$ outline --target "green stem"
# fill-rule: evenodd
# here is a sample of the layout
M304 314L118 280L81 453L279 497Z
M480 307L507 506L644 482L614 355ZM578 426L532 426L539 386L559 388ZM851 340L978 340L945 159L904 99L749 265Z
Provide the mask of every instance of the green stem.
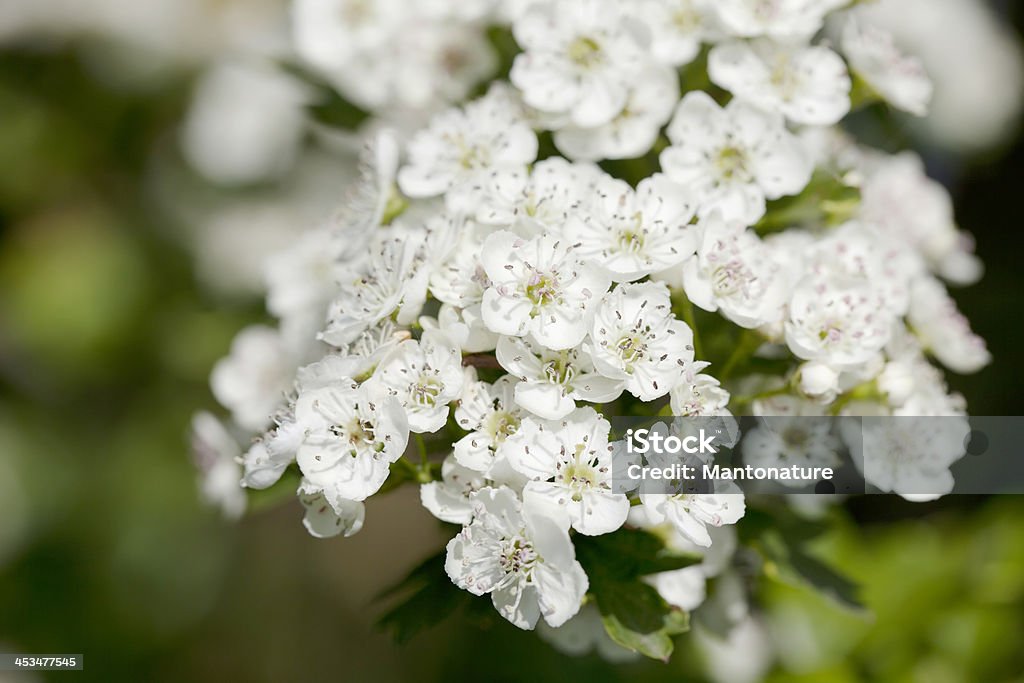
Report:
M761 336L755 331L744 329L741 336L723 367L719 379L723 381L730 377L737 366L742 362L748 359L761 346L762 340Z

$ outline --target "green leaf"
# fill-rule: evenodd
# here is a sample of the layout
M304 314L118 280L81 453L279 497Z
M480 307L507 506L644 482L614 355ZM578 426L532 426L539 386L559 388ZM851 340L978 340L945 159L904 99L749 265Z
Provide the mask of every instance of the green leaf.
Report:
M403 644L422 631L437 624L473 599L472 594L461 590L452 583L444 569L446 550L442 550L416 567L400 582L386 589L376 596L375 601L405 595L397 604L383 614L377 622L378 627L390 633L396 643Z
M844 607L855 610L864 610L865 606L860 599L858 585L806 551L802 546L790 543L776 529L764 535L757 547L765 561L764 568L765 575L788 585L810 587L825 595Z
M672 636L688 630L689 622L687 613L669 605L654 588L642 580L645 575L678 569L700 562L701 558L695 555L673 553L666 548L660 538L646 531L624 528L613 533L595 537L575 536L577 556L590 578L590 593L598 607L607 633L618 644L649 657L667 660L673 649Z

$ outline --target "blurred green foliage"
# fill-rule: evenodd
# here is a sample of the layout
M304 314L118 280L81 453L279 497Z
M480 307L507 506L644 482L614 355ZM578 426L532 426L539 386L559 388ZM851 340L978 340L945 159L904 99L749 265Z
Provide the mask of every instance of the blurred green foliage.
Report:
M258 512L237 526L228 526L198 504L185 436L192 411L212 405L205 376L240 327L262 317L257 304L226 310L197 288L189 259L147 188L153 155L174 156L174 125L187 103L187 78L173 79L139 93L104 86L71 52L6 52L0 55L0 429L0 651L85 653L84 681L243 680L536 680L646 681L701 680L700 653L684 635L668 663L648 662L611 666L593 655L572 660L483 610L469 610L399 647L372 625L385 609L371 598L446 540L407 487L369 505L367 529L352 540L315 541L304 534L295 502ZM843 568L857 584L866 610L852 610L783 575L757 582L758 609L780 653L770 681L902 681L929 682L1024 681L1024 500L957 498L920 506L875 496L838 510L839 527L814 541L808 559ZM1012 381L1005 372L971 380L988 412L1019 412L1016 397L983 391ZM999 299L980 294L978 329L999 328ZM995 284L1016 286L1020 274L1000 268L996 257Z

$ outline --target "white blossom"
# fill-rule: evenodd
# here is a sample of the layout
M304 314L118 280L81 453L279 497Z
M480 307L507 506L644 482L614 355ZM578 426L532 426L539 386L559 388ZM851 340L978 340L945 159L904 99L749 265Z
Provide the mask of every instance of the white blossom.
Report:
M474 518L447 546L446 571L456 585L476 595L489 594L500 615L521 629L533 629L541 617L550 626L561 626L578 612L589 583L583 568L575 558L575 551L566 529L549 516L524 509L513 491L505 487L484 489L472 495Z
M593 315L593 309L609 285L608 278L598 267L583 260L568 239L546 234L527 241L508 231L498 231L489 236L483 245L482 264L492 285L484 292L482 310L483 320L489 329L499 334L514 336L532 335L537 341L554 350L568 349L579 344L586 335Z
M425 483L420 486L420 498L424 507L440 520L451 523L466 525L472 521L473 515L472 494L484 488L488 483L482 472L460 465L453 456L448 456L442 464L441 480Z
M967 320L959 310L941 282L933 278L924 277L915 281L912 287L908 321L926 349L936 356L945 366L956 372L966 374L977 372L992 360L983 339L973 333Z
M682 283L687 296L694 305L709 311L720 311L728 319L745 328L755 328L781 319L788 288L786 274L774 259L772 251L751 231L744 229L741 224L728 224L717 213L703 223L701 240L696 255L682 265Z
M844 4L844 0L716 0L715 5L719 18L727 31L739 37L750 37L766 35L783 40L792 40L810 37L822 27L823 19L828 12Z
M365 387L349 380L298 394L295 410L296 421L303 428L304 436L297 452L297 462L303 474L312 485L322 488L329 499L339 498L360 502L378 490L389 474L389 465L402 456L408 441L409 428L405 413L398 401L392 398L374 399Z
M233 519L240 517L247 507L246 495L240 484L242 472L238 462L241 452L238 443L221 422L208 412L199 412L193 416L191 439L193 458L199 477L198 485L201 497L207 504L219 507L225 517Z
M501 366L519 380L514 389L515 401L522 408L544 419L555 420L563 418L576 408L576 401L587 401L597 403L612 401L622 393L624 386L622 381L603 376L596 371L591 355L578 348L555 351L542 347L528 338L501 337L497 345L496 356Z
M408 163L399 171L398 182L403 192L411 197L431 197L443 195L450 210L458 212L474 211L479 200L479 187L489 174L497 171L521 169L536 159L538 143L535 135L510 103L508 94L497 88L484 97L468 104L463 109L453 108L434 116L427 128L417 133L408 145Z
M454 444L454 458L460 465L490 475L505 459L504 454L506 439L517 431L524 416L524 409L515 402L516 380L507 374L491 384L480 381L467 381L455 413L456 424L470 433Z
M414 432L435 432L443 427L449 415L449 404L460 396L464 379L461 351L448 337L439 331L426 330L420 340L407 340L397 345L380 363L367 385L372 395L384 397L394 397L405 411L410 430Z
M714 10L714 0L642 0L636 10L638 15L646 24L651 34L650 50L652 55L658 62L675 67L690 63L698 56L702 42L709 42L720 37Z
M933 91L932 83L919 59L903 55L896 46L891 35L881 28L852 19L845 24L842 34L841 45L853 72L890 104L894 107L917 116L923 116L927 114Z
M505 452L512 467L530 479L523 491L524 505L542 511L555 507L565 512L573 529L585 535L598 535L612 532L622 526L626 519L630 505L626 495L612 491L612 448L608 440L610 424L591 407L578 409L560 421L543 421L527 418L507 441Z
M625 107L630 81L644 66L645 55L640 43L639 27L629 20L618 5L597 0L560 0L536 3L513 23L513 34L524 52L516 56L510 75L511 82L521 90L526 104L544 112L567 115L573 124L583 127L600 126L612 120Z
M703 91L687 93L680 103L667 130L672 145L661 153L662 168L669 177L684 186L698 203L700 217L705 217L717 209L726 220L735 220L751 226L765 214L766 200L799 193L810 180L812 165L795 137L786 130L781 114L763 111L736 98L723 109Z
M681 263L696 251L698 230L690 224L696 210L680 187L661 174L642 180L635 191L625 182L609 177L603 178L594 190L596 196L588 212L577 211L569 217L564 228L564 236L573 243L576 254L602 265L614 281L631 281Z
M296 363L277 330L261 325L254 325L243 330L233 340L229 356L219 361L214 367L210 380L211 390L218 401L232 412L232 416L239 425L252 431L259 431L268 426L274 413L284 402L285 394L291 389Z
M682 537L701 547L710 547L713 543L707 527L719 527L725 524L735 524L745 514L745 505L744 496L734 482L719 482L715 493L640 493L648 518L655 524L669 522Z
M603 376L624 382L625 389L643 401L650 401L666 394L681 381L688 366L693 360L693 334L688 326L673 316L668 288L663 283L647 283L620 285L605 296L595 316L591 333L591 343L585 346L593 359L595 367Z
M298 497L305 510L303 523L308 532L316 538L330 538L340 534L347 538L361 531L365 517L365 505L361 502L347 500L333 496L329 496L328 492L303 479L298 490Z
M748 101L766 111L778 111L793 123L823 126L838 123L850 110L849 94L852 84L844 62L835 52L825 46L795 47L764 39L747 42L736 41L717 45L710 51L708 59L708 73L713 82L731 92L738 98Z

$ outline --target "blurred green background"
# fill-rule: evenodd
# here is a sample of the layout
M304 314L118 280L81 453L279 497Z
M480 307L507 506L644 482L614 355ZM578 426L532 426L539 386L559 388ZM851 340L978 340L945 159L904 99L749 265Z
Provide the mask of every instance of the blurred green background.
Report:
M371 681L472 680L701 680L700 655L685 637L670 663L643 662L612 666L593 656L571 659L503 622L458 616L398 647L373 624L384 608L372 597L442 545L446 535L419 505L416 490L405 489L369 502L365 530L352 539L319 541L303 532L297 501L255 511L234 525L199 504L187 441L188 420L196 409L213 407L206 376L240 327L264 317L259 300L203 287L179 203L205 204L280 191L270 184L239 190L211 189L184 167L178 151L178 125L187 110L195 69L185 67L127 84L97 66L96 46L88 40L0 47L0 652L85 654L84 673L0 674L0 681L78 679L103 681L308 680ZM813 594L767 581L758 586L762 614L779 652L769 681L1024 681L1024 499L958 497L920 506L877 496L849 502L819 551L863 585L870 614L850 613ZM988 272L981 284L955 294L974 327L989 343L996 362L977 376L953 379L976 415L1022 414L1023 353L1021 185L1024 149L1019 140L1010 147L964 160L924 149L932 170L952 186L961 225L974 233ZM326 163L326 184L343 188L351 163L341 158ZM1019 26L1024 9L1013 3Z

